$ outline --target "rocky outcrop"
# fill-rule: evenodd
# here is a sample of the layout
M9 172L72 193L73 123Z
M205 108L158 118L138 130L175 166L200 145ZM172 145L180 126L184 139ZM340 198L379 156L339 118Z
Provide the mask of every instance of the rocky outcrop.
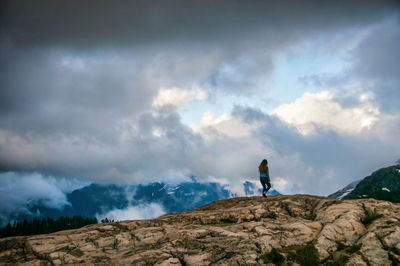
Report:
M314 263L326 264L343 262L349 265L392 265L400 262L400 205L371 199L353 200L340 200L304 195L284 196L279 195L266 198L258 197L235 198L216 202L191 211L164 215L156 219L92 225L76 230L63 231L53 234L24 237L11 237L0 240L0 264L15 263L35 265L58 264L103 264L168 265L262 265L268 263L296 265L304 263L304 259L317 261Z

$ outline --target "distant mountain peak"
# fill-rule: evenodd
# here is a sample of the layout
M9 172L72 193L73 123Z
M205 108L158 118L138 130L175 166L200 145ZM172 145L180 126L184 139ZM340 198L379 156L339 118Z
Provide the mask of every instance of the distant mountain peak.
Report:
M398 203L400 202L400 163L392 166L382 168L375 171L370 175L359 181L355 181L344 188L328 196L328 197L342 199L349 199L372 198L380 200L385 200Z
M359 180L353 181L353 182L344 187L344 188L337 191L336 192L329 195L328 196L329 198L333 198L342 199L354 190L356 186L360 183L361 179Z

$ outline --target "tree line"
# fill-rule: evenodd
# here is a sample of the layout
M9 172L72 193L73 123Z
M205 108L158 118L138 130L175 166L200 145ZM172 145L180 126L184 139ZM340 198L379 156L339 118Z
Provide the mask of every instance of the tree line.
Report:
M80 216L74 216L72 217L60 217L55 220L49 217L39 219L35 218L31 221L24 220L21 222L14 221L12 224L8 223L5 228L0 229L0 238L4 237L13 236L31 235L40 234L45 234L54 232L62 230L75 229L80 228L86 225L93 224L97 224L98 222L96 218L90 218L88 217L84 218Z

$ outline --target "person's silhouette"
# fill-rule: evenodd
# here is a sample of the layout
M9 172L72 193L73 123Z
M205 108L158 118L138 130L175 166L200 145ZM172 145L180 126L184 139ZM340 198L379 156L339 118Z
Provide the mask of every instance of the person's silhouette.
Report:
M266 195L269 189L271 188L270 179L268 166L268 162L265 158L260 164L259 167L260 177L260 181L263 187L263 196L266 197ZM268 187L265 186L267 185Z

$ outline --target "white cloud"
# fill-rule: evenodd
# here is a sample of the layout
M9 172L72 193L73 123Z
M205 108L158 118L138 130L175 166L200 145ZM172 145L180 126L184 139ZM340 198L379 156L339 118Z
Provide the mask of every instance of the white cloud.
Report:
M243 122L241 119L230 114L224 114L217 116L210 111L206 111L203 116L198 127L192 124L191 127L195 132L200 134L207 140L213 139L217 135L221 135L226 136L232 138L241 138L250 137L252 128L249 124Z
M30 212L27 208L27 204L40 200L46 207L59 209L66 205L70 204L67 199L65 193L78 189L88 184L87 182L81 181L74 179L56 179L53 177L44 177L43 175L36 173L30 173L28 174L11 172L0 173L0 226L4 226L13 216L19 213L24 213L29 214Z
M208 97L208 93L204 90L197 86L193 86L190 90L186 90L178 88L166 88L162 87L158 92L158 93L154 98L152 104L153 107L158 108L162 107L166 105L171 105L179 107L187 104L192 101L197 100L203 100Z
M286 179L288 178L278 177L274 177L273 184L275 189L281 193L286 194L290 194L291 191L290 190L289 185L290 187L290 182Z
M97 214L96 217L99 221L106 218L118 221L127 220L131 220L150 219L158 217L166 213L163 208L160 204L152 203L150 204L146 204L135 206L130 206L124 209L115 209L103 214Z
M54 208L60 208L65 205L69 204L65 195L65 193L82 187L87 184L86 182L78 181L74 179L60 179L58 180L52 177L44 177L40 174L36 173L24 174L18 174L14 172L7 172L0 174L0 198L2 203L0 208L14 208L17 206L24 206L28 203L35 200L42 200L47 207Z
M165 135L165 131L164 130L160 128L155 128L157 129L153 130L153 133L152 131L153 136L158 137L163 137L161 136Z
M318 127L333 130L342 134L355 135L366 129L368 129L378 121L380 113L379 107L367 101L369 96L365 94L360 95L360 100L364 100L360 105L351 107L345 107L334 100L332 92L327 91L323 91L319 93L306 93L301 97L295 100L295 102L288 104L283 104L277 107L273 112L280 120L297 129L300 134L307 135L315 133Z

